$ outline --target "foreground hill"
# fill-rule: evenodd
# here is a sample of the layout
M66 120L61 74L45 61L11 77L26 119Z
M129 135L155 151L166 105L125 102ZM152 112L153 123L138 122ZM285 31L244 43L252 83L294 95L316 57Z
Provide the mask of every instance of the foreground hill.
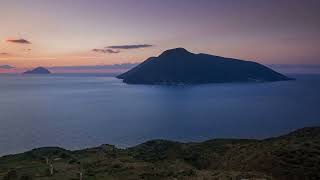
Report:
M23 74L50 74L51 72L47 69L43 67L39 67L35 68L35 69L24 72Z
M213 83L236 82L255 82L278 81L289 80L291 79L262 65L255 62L247 61L204 54L194 54L182 48L177 48L175 49L167 50L157 57L152 57L125 73L118 76L121 79L126 83L133 84L192 84Z
M261 140L235 139L216 139L198 143L183 143L161 140L153 140L128 149L119 149L111 145L103 145L99 147L81 150L73 151L52 147L40 148L20 154L4 156L0 158L0 179L18 179L22 180L35 179L57 179L61 180L74 179L92 179L98 180L109 179L198 179L277 179L285 180L300 179L320 179L320 127L313 128L304 128L280 137Z

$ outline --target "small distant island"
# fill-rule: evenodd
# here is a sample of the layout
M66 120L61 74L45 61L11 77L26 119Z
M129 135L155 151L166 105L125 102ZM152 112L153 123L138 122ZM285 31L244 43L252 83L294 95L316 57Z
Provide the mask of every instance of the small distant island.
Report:
M13 69L15 67L8 65L0 65L0 69Z
M123 80L123 82L130 84L196 84L215 83L238 82L265 82L280 81L293 80L267 67L255 62L205 54L195 54L190 52L183 48L177 48L164 51L159 57L151 57L139 65L116 77Z
M68 180L72 179L77 180L93 179L95 180L116 179L131 180L135 179L166 180L178 179L181 180L214 179L218 180L223 179L266 179L264 180L320 179L320 127L309 127L294 131L286 135L262 140L246 139L215 139L197 143L185 143L163 140L154 140L146 142L130 148L120 149L112 145L102 145L98 147L72 151L56 147L37 148L27 152L19 154L0 157L0 179L9 180Z
M43 67L37 67L37 68L30 70L27 71L22 74L51 74L51 72L47 69Z

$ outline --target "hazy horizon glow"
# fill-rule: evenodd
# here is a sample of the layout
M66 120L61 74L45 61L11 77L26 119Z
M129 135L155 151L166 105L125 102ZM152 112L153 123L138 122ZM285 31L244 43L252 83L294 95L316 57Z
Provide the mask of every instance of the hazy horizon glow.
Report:
M115 64L140 62L151 56L157 56L164 50L177 47L183 47L195 53L206 53L255 61L265 64L320 64L320 55L319 51L320 43L320 0L270 0L266 1L244 0L240 1L226 0L204 0L194 1L172 0L139 0L135 1L127 0L84 0L72 1L58 0L54 1L44 0L2 0L0 8L1 25L0 34L0 65L8 64L20 68L28 68L36 66L77 66Z

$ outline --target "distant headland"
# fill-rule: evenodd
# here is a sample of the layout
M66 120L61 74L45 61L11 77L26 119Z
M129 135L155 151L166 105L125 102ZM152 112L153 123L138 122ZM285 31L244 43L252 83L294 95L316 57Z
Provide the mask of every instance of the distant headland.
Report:
M173 49L167 50L157 57L151 57L149 58L139 65L116 77L123 80L123 82L130 84L196 84L215 83L238 82L266 82L279 81L294 80L292 79L256 62L248 61L205 54L195 54L190 52L183 48L177 48Z
M30 70L27 71L22 74L51 74L51 72L47 69L43 67L37 67L37 68Z

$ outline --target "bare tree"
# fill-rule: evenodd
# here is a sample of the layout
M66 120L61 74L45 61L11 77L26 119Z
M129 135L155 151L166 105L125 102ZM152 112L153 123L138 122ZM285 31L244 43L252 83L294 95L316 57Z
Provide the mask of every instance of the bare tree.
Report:
M51 160L49 167L50 172L50 176L53 176L54 170L54 168Z
M54 167L51 159L50 156L45 156L44 159L45 157L45 162L48 167L50 177L51 176L53 176L54 172Z
M50 157L46 156L44 157L46 161L46 165L49 165L49 158Z
M78 162L79 168L79 172L78 170L79 176L79 180L83 180L84 169L83 168L81 162Z
M79 180L83 180L83 174L82 169L80 169L79 176Z

